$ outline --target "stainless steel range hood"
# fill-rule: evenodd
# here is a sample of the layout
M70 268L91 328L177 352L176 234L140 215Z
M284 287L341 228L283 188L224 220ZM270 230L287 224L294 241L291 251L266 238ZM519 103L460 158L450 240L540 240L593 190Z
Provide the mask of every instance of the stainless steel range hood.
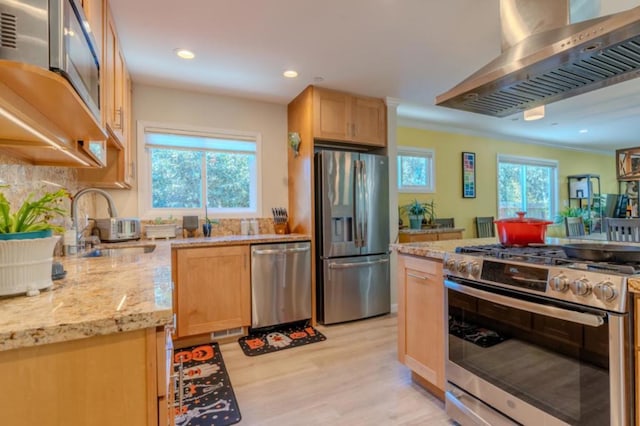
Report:
M436 97L437 105L498 117L503 117L538 106L547 104L601 88L640 76L640 6L626 11L577 23L537 32L506 48L500 56L447 92ZM539 4L537 0L502 0L512 4L513 8L517 8L517 3ZM503 21L503 39L505 34L504 25L504 12L500 11ZM519 15L520 22L527 20Z

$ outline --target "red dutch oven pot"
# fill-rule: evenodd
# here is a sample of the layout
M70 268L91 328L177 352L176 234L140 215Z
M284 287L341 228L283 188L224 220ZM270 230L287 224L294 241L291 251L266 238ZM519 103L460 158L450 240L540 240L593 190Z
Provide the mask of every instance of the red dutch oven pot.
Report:
M500 243L506 246L526 246L529 244L539 244L544 242L547 225L552 224L553 222L541 219L533 218L524 218L526 212L516 212L518 217L514 218L499 219L494 221L497 227Z

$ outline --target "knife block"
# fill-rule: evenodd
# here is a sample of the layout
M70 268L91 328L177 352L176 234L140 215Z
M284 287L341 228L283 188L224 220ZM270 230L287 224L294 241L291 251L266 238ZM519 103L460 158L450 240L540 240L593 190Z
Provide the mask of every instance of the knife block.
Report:
M288 222L283 222L285 223L274 223L274 229L276 234L288 234L290 233L289 229Z

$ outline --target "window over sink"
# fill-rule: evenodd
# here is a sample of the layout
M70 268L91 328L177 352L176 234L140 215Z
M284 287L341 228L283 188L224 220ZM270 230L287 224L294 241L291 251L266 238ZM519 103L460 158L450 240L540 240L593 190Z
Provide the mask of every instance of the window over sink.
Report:
M190 215L204 216L206 207L209 218L257 215L260 210L260 188L258 184L261 133L221 129L213 129L180 125L138 122L138 162L140 170L139 195L140 211L145 218L173 215L179 216Z

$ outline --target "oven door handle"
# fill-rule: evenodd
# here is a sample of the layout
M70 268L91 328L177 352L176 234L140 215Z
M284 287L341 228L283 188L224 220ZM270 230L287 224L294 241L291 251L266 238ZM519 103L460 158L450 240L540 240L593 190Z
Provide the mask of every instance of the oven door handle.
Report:
M589 326L596 327L601 326L604 322L604 316L568 310L552 306L548 306L497 294L466 286L460 284L449 280L445 280L445 285L448 289L482 299L488 301L512 307L533 313L544 315Z

